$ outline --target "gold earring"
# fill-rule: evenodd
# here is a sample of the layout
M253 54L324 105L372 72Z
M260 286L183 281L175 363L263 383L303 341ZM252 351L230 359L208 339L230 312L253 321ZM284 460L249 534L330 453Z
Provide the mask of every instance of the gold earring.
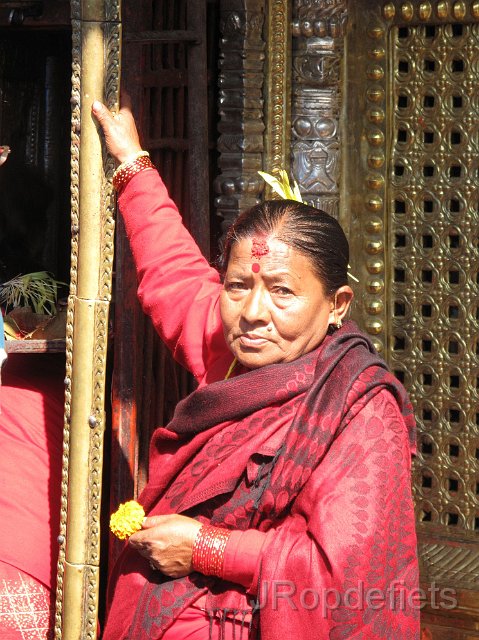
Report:
M342 322L341 318L337 317L337 307L336 309L337 301L337 292L335 293L334 304L334 325L336 329L340 329L342 326Z

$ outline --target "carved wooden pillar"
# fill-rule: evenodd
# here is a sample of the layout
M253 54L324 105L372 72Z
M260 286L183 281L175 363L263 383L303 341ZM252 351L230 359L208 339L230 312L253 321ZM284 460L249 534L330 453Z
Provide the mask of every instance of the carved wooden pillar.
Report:
M240 211L256 204L263 189L263 182L257 172L263 168L264 140L263 86L265 59L265 42L262 35L265 19L265 2L261 0L223 0L220 5L221 23L219 94L219 113L220 117L218 147L220 154L218 165L221 172L215 182L217 214L223 219L222 227L225 231L234 220Z
M345 0L327 1L296 0L294 4L293 31L293 87L292 136L293 174L299 185L305 201L337 217L339 213L340 173L340 145L339 122L341 103L341 67L342 63L344 26L346 19Z

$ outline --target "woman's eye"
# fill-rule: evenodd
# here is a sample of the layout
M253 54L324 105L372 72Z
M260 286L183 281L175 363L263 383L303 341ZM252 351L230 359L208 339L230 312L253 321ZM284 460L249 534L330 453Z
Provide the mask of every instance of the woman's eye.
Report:
M243 282L237 281L226 282L226 289L229 290L235 291L236 290L244 290L246 286Z
M282 296L292 295L293 293L289 288L285 287L278 286L274 288L274 293L275 293Z

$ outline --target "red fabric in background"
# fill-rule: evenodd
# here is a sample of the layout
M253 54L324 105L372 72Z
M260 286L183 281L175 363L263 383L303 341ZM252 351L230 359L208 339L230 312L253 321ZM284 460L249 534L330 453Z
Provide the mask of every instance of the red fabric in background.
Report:
M55 593L29 575L11 566L0 561L0 639L5 640L53 640L53 634L55 603Z
M62 453L65 363L64 354L11 354L2 369L0 393L0 514L3 532L0 538L0 560L29 574L51 589L55 583L59 523Z

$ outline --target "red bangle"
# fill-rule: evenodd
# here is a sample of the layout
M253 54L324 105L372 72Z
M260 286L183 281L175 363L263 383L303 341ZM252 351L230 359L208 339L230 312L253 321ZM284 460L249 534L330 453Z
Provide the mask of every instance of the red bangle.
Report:
M154 166L146 152L139 152L143 155L137 155L137 157L130 161L122 163L115 171L113 175L112 182L114 188L118 192L122 190L134 175L139 172L149 168L153 168Z
M194 570L202 573L205 575L212 575L222 578L223 574L224 558L226 546L232 531L209 525L203 525L198 532L193 545L192 554L192 563Z

